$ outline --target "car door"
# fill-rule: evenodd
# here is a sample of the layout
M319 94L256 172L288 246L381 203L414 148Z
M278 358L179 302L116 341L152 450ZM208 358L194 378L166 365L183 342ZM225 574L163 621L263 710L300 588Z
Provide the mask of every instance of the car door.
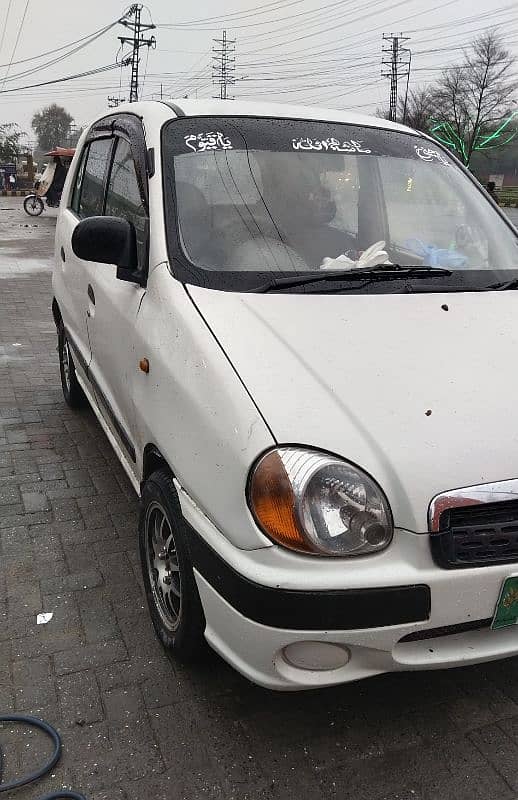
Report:
M91 291L88 324L92 354L89 372L101 412L120 445L128 461L128 465L133 471L136 460L134 429L134 411L132 391L132 377L139 368L139 361L143 354L135 353L135 322L145 289L139 284L117 278L116 265L96 264L90 275ZM116 137L106 188L104 215L125 218L135 226L138 252L138 267L144 276L147 271L148 245L148 219L147 204L143 189L143 176L137 177L137 169L130 137L121 134Z
M91 356L91 352L88 330L88 317L90 274L95 265L77 258L72 250L71 241L73 232L79 220L102 213L104 201L104 191L113 143L111 136L89 141L85 144L65 208L59 216L56 235L57 284L56 288L61 313L67 332L67 336L73 351L75 366L81 376L86 380Z

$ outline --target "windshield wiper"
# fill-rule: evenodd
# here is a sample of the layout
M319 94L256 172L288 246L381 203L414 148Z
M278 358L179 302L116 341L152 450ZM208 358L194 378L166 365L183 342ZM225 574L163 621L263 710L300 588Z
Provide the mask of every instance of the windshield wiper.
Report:
M314 283L342 280L363 280L367 282L374 280L388 280L406 277L451 276L453 271L445 268L419 265L409 266L394 264L387 264L365 269L356 269L313 272L307 275L301 275L292 277L276 278L257 287L254 287L246 291L253 292L266 292L278 288L287 288Z

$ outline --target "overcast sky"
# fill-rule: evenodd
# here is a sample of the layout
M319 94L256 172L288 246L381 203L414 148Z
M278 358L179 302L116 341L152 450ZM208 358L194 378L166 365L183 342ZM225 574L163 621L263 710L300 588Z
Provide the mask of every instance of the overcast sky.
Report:
M141 69L144 97L158 96L162 86L163 96L176 97L189 96L210 97L216 90L211 81L210 52L213 37L219 37L224 27L236 42L236 84L232 93L238 97L359 109L369 114L388 102L389 81L381 77L382 33L405 33L412 52L411 87L426 83L439 74L440 67L461 58L463 46L482 31L497 23L514 55L518 55L518 4L507 0L366 0L209 0L181 4L165 0L149 0L142 13L143 21L154 20L157 49L150 51L146 69L146 50L141 51ZM118 19L127 7L117 0L71 0L59 3L28 0L0 0L0 89L17 89L0 95L0 122L16 122L33 137L29 122L34 112L52 101L64 105L80 126L107 108L107 96L128 95L129 68L113 70L57 85L18 91L22 87L113 64L120 58L118 36L126 33L121 25L114 27L91 44L50 66L46 64L73 49L65 46L92 33ZM36 60L25 60L49 51L48 55Z

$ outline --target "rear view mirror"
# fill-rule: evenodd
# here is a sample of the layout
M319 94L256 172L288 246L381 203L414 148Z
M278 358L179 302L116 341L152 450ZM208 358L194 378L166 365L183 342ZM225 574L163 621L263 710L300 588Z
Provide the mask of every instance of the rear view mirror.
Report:
M132 274L137 271L138 266L136 233L133 224L124 219L110 216L95 216L81 220L74 230L71 243L74 254L80 259L99 263L114 264L118 267L117 277L128 280L141 281Z

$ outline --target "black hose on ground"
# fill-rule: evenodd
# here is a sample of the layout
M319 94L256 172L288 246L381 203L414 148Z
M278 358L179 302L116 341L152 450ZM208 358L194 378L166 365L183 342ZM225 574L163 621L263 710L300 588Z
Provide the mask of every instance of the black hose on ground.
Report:
M0 793L10 791L32 783L42 778L54 768L60 759L62 746L60 735L51 725L35 717L17 714L0 715L0 723L12 722L37 728L49 737L53 743L54 749L51 757L42 767L21 778L2 784L3 760L0 748ZM67 790L62 790L44 796L39 800L60 800L65 797L71 800L87 800L82 794Z

